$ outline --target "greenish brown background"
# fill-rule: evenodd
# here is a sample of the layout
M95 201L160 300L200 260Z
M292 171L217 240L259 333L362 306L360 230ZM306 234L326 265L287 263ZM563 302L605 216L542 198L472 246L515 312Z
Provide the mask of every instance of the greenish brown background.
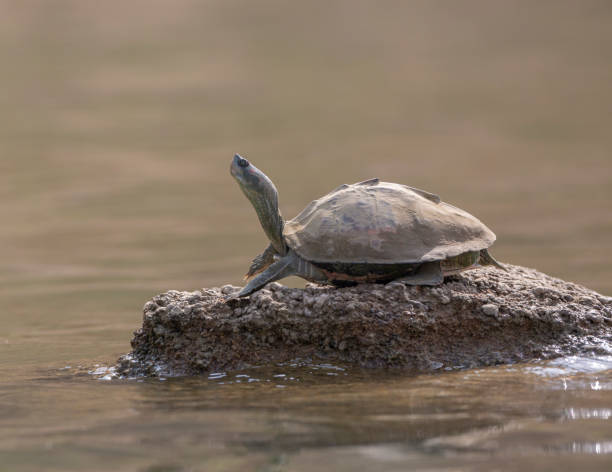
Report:
M189 290L228 283L239 284L251 258L267 244L254 213L227 171L234 151L249 157L277 183L283 215L293 217L310 201L340 184L375 177L428 189L479 217L499 235L492 252L502 261L528 266L612 294L612 43L612 9L608 2L245 2L137 1L127 2L3 2L0 18L0 53L3 58L0 117L0 300L13 311L3 313L3 325L18 331L26 324L42 328L61 325L106 325L124 345L140 316L140 306L151 295L170 288Z
M426 189L477 216L498 234L492 252L500 261L529 266L612 296L612 4L607 1L305 1L28 1L0 1L0 373L12 388L0 420L17 411L28 411L37 431L58 422L26 402L30 379L63 365L109 363L128 350L131 332L140 325L142 303L160 291L239 283L251 260L267 243L254 212L227 171L234 152L244 154L276 182L283 214L292 218L311 200L342 184L377 177ZM78 431L81 426L77 399L64 392L34 399L40 405L65 406ZM0 445L31 451L20 419ZM95 386L83 386L82 398L100 395ZM117 398L130 399L131 392L114 389Z

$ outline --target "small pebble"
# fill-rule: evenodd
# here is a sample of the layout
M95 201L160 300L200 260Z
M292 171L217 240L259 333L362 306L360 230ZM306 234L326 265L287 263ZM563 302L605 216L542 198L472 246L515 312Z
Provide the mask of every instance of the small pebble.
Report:
M144 305L143 310L145 312L150 312L155 311L156 307L157 309L157 304L152 301L149 301Z
M598 295L597 297L600 302L605 305L612 305L612 297L608 296Z
M180 306L175 305L171 307L169 313L172 316L180 316L183 312L183 311Z
M497 305L493 304L486 304L481 307L484 314L494 317L498 315L499 313L499 308Z
M587 320L593 323L597 323L601 321L602 317L598 310L591 310L587 312L586 317Z
M228 285L224 285L221 289L221 293L225 295L235 292L235 291L239 288L229 284Z

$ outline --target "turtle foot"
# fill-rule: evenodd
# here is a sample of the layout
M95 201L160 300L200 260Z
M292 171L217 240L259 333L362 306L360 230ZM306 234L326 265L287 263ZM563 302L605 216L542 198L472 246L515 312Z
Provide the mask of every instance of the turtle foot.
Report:
M444 278L439 261L422 264L414 274L395 279L407 285L426 285L433 286L442 284Z

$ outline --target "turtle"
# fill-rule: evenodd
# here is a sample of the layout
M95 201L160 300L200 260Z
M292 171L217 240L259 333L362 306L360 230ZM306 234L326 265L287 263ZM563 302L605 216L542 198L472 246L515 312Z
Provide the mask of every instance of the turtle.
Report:
M445 277L469 269L490 265L506 270L487 250L496 239L495 234L475 217L463 210L442 201L438 195L406 185L381 181L375 178L349 185L343 184L324 196L312 202L292 220L285 222L279 210L277 189L266 175L245 158L236 153L231 163L230 172L256 211L261 225L270 242L266 249L254 259L245 277L248 283L238 292L227 298L231 299L249 296L271 282L294 275L312 282L340 287L364 283L385 283L396 280L409 285L440 285Z

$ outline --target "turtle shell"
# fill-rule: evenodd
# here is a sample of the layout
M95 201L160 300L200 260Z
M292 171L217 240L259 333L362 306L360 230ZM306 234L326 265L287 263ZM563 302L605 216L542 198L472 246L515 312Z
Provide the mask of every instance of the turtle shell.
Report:
M295 218L285 223L283 234L289 247L306 260L324 263L358 263L381 264L417 263L446 259L470 251L477 251L489 247L496 239L495 234L476 218L465 211L440 201L438 196L418 189L395 183L372 180L350 185L343 185L326 195L312 202Z

